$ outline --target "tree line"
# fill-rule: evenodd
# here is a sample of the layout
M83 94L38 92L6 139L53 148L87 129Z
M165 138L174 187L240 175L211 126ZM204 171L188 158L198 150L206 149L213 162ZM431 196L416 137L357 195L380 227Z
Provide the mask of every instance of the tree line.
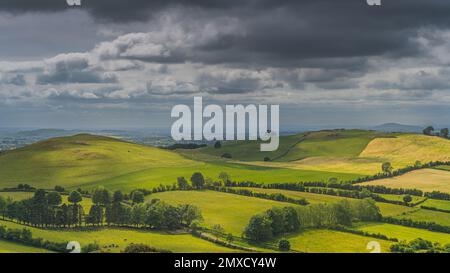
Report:
M276 237L286 233L295 232L301 229L312 228L329 228L339 226L349 226L355 221L376 221L381 219L381 212L372 199L364 199L362 200L344 200L331 204L314 204L309 206L296 208L289 207L281 208L272 208L264 213L253 216L246 227L243 236L251 241L258 242L268 241Z
M75 226L89 225L93 226L112 225L141 227L164 230L162 229L172 230L191 225L194 221L198 221L202 219L201 213L198 207L188 204L182 204L177 206L173 206L157 199L154 199L149 202L144 204L144 193L138 190L131 192L131 204L124 202L124 194L120 191L116 191L112 194L107 190L101 187L93 191L92 198L93 205L85 216L83 207L79 203L84 199L78 191L71 192L68 198L70 205L62 204L62 198L60 192L47 192L44 190L36 190L32 198L19 201L7 200L0 196L0 213L3 219L6 218L14 219L20 223L40 227L56 227L61 228Z

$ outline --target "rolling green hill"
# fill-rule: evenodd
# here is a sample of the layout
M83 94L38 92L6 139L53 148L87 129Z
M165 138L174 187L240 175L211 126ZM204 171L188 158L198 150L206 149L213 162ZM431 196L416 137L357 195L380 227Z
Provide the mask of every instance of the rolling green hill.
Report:
M294 182L304 180L312 181L326 180L333 176L343 180L356 178L359 174L302 170L295 170L287 168L276 168L265 166L248 166L226 162L206 162L187 158L181 154L167 150L135 144L107 137L82 134L69 137L54 138L19 149L0 153L0 188L16 186L20 183L26 183L39 188L53 188L56 184L69 189L80 187L88 189L102 185L110 189L120 189L128 191L138 188L153 188L161 184L170 185L176 182L176 178L180 176L190 177L193 172L200 171L207 177L217 179L220 172L225 171L236 181L276 182L283 181Z

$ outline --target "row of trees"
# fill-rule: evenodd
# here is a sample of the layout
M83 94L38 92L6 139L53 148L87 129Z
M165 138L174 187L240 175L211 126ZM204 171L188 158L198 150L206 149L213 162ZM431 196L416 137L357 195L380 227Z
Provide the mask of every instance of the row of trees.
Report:
M60 192L52 192L48 193L44 190L36 190L32 198L19 201L6 200L0 196L0 213L4 219L6 217L16 220L21 223L24 223L35 226L46 227L50 226L55 227L61 227L81 225L84 212L83 207L79 204L82 200L82 197L80 193L75 191L70 194L68 198L69 204L62 204L62 198Z
M315 204L305 207L300 207L296 209L290 208L285 208L281 209L275 208L269 210L264 213L253 216L250 220L244 232L244 237L252 241L259 242L267 241L276 236L306 228L327 228L339 226L349 226L355 221L376 221L381 219L381 212L372 199L365 199L363 200L344 200L331 204Z
M19 201L7 200L0 196L0 214L3 218L7 217L16 221L34 226L45 227L62 227L81 226L82 224L99 226L104 224L111 225L122 225L160 229L175 229L185 226L189 226L194 221L202 219L201 212L197 207L188 204L173 206L156 199L143 205L145 194L139 190L131 192L131 204L124 201L124 194L120 191L116 191L112 194L107 190L103 188L98 188L92 194L92 205L87 215L84 214L84 210L80 203L83 199L82 195L77 191L73 191L68 197L69 204L62 204L62 195L58 192L47 192L44 190L36 190L32 198Z

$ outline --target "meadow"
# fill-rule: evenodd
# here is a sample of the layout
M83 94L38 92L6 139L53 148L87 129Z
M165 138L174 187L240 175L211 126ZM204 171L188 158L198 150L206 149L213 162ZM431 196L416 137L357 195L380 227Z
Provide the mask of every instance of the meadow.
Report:
M111 138L89 135L77 135L70 137L56 138L41 142L16 150L0 153L0 188L14 187L21 183L26 183L39 188L53 189L57 184L71 190L80 187L84 189L92 189L101 185L112 190L118 189L129 191L138 188L152 188L161 185L171 185L176 182L177 177L182 176L188 178L196 171L200 171L207 177L216 179L220 172L225 171L238 181L250 180L265 183L270 183L278 181L322 180L337 177L343 180L353 179L360 175L355 174L332 172L328 172L252 166L247 166L225 162L205 162L189 159L181 154L172 151L130 143Z
M440 200L432 199L428 199L423 203L422 202L421 206L432 207L439 209L450 211L450 201Z
M356 224L355 229L367 232L374 234L382 234L387 236L390 238L396 238L400 240L410 241L415 239L420 238L434 242L437 242L443 245L450 243L450 234L444 233L434 232L423 229L414 228L395 225L384 223L361 223L357 225Z
M120 252L127 246L132 243L140 243L161 249L168 249L175 252L211 252L215 253L222 252L237 252L235 250L220 246L210 242L194 237L189 234L171 234L145 230L139 230L120 228L95 228L80 230L47 230L30 227L25 228L31 230L34 238L42 238L50 241L63 243L71 241L75 241L80 242L81 246L96 242L101 246L103 252ZM22 229L25 227L19 224L0 220L0 224L9 228L15 228Z
M418 170L415 170L399 176L390 178L377 180L364 183L360 185L380 185L393 188L402 188L419 189L426 192L437 191L445 192L450 193L450 172L441 170L431 169L422 169Z
M389 252L389 248L392 242L343 232L330 230L308 230L294 235L286 236L290 243L293 250L310 253L368 253L371 251L367 249L367 244L372 241L376 241L380 243L381 247L381 252L385 253Z
M396 216L395 217L395 218L402 219L410 219L415 221L419 221L434 222L440 225L446 226L450 226L450 213L429 210L423 209L417 209L417 210L409 212Z
M85 134L47 140L20 149L0 153L0 188L16 186L25 183L37 188L52 189L57 185L65 188L69 191L80 187L84 190L91 190L101 185L112 191L119 189L126 193L139 188L148 189L176 183L178 177L183 176L188 180L194 172L200 172L206 177L218 182L219 173L226 172L233 181L250 181L260 183L276 183L310 181L327 181L331 178L346 181L381 172L381 162L389 161L396 168L412 165L418 160L424 163L437 160L449 160L450 142L441 138L409 134L386 134L373 131L353 130L328 130L317 132L311 132L281 137L279 150L261 154L258 142L222 142L220 149L213 146L192 150L170 150L139 145L112 138ZM26 227L32 230L34 236L57 242L78 241L83 245L97 241L105 252L121 252L129 243L144 243L153 247L179 252L230 252L234 250L214 244L185 233L169 233L113 227L49 230ZM203 216L202 226L209 228L219 224L228 233L240 237L251 217L273 207L298 206L294 204L213 191L168 191L147 195L146 200L159 199L172 204L193 204L200 208ZM381 241L382 252L388 252L391 242L339 231L318 229L287 235L294 251L307 252L370 252L366 248L368 241ZM450 169L445 166L413 171L397 177L368 182L361 185L383 185L396 188L417 188L426 191L437 190L450 193ZM450 210L450 202L429 199L416 207L412 207L376 202L383 216L433 222L450 227L449 213L420 209L420 205ZM404 240L411 240L420 237L435 242L447 243L449 239L446 234L382 223L360 223L353 228L373 233L378 233ZM280 193L294 199L304 198L311 204L336 202L347 198L343 197L286 190L255 188L244 188L255 192ZM27 247L12 243L0 241L0 252L20 252ZM0 192L0 196L9 197L15 201L31 197L33 193L21 192ZM388 200L402 201L404 195L380 194ZM84 198L82 204L86 214L93 203L90 198ZM0 221L0 225L18 228L25 226L6 221ZM224 153L232 154L232 159L221 158ZM424 198L413 196L413 204ZM238 243L246 245L245 239L240 238ZM29 252L43 250L30 248ZM63 202L67 203L67 196L63 196Z
M310 204L321 203L331 203L346 199L351 200L351 198L321 194L317 194L304 192L285 190L275 189L253 188L242 188L250 190L254 192L260 192L269 194L276 193L280 193L288 197L296 199L305 198ZM377 205L380 209L381 214L384 216L393 216L398 215L415 210L415 209L410 207L388 203L376 202Z
M240 237L251 217L258 213L261 213L273 207L281 207L290 206L295 207L298 205L250 197L226 193L211 191L171 191L153 194L146 197L146 200L159 199L172 204L193 204L200 208L204 219L203 225L210 228L215 225L221 225L224 229L226 234L227 232Z
M1 240L0 241L0 253L50 253L52 252L45 249L27 246L17 243Z

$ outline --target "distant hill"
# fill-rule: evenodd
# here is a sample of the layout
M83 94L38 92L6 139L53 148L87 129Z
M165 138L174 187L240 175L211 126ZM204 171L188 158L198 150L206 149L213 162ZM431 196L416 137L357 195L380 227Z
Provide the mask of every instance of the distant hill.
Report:
M413 133L418 133L422 132L423 128L421 126L411 125L407 125L396 123L384 123L386 124L379 125L372 128L371 129L382 132L394 132Z

